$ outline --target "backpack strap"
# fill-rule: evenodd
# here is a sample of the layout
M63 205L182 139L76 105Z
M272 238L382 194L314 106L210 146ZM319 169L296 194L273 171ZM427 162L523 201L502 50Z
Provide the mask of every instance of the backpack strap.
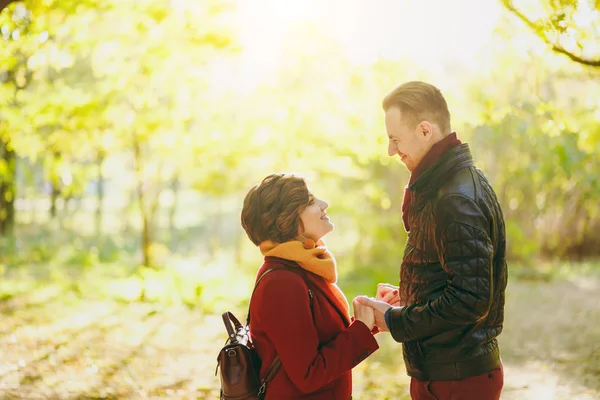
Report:
M249 308L247 317L246 322L246 326L249 326L250 320L250 307L251 301L255 291L259 284L262 279L269 273L275 270L276 269L269 269L264 272L261 275L257 280L253 289L252 293L250 297Z
M266 387L275 376L281 367L282 363L277 353L273 361L267 370L258 393L259 397L263 395L266 391ZM308 283L305 278L298 270L294 268L283 267L281 268L273 268L266 271L258 278L255 285L250 299L250 303L253 295L258 285L263 278L269 273L276 270L282 269L290 271L300 275L305 282L308 287ZM312 314L313 302L313 294L309 287L308 292L311 312ZM247 323L248 329L250 323L250 304L247 318ZM233 317L234 322L238 320ZM229 327L228 330L229 333ZM231 332L230 335L231 338Z
M246 321L246 326L249 326L250 322L250 306L252 297L261 280L270 272L283 269L283 270L287 270L301 276L307 286L309 286L303 274L300 273L297 268L281 267L283 268L275 268L269 269L262 273L260 277L257 280L251 295L248 313ZM308 291L310 306L312 313L313 301L313 294L309 287Z
M264 378L261 383L262 383L258 393L259 399L266 391L267 386L275 376L281 367L282 363L278 355L276 354L275 358L269 367Z

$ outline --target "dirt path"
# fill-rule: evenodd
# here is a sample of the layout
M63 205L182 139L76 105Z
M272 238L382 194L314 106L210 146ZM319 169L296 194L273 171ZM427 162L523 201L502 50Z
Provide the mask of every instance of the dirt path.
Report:
M218 382L214 375L216 352L226 338L220 317L216 315L202 315L201 311L179 306L166 307L150 304L131 304L78 300L67 295L60 300L54 297L45 302L10 300L15 304L0 309L3 323L0 327L0 399L109 399L126 398L217 399ZM511 283L507 297L505 330L500 339L506 373L505 387L502 398L506 400L555 399L600 399L600 288L596 281L575 281L554 283ZM354 390L356 399L408 399L408 381L401 360L400 347L388 337L379 336L382 349L355 370Z
M600 285L597 280L589 278L578 278L570 281L551 283L511 283L508 293L506 306L505 329L500 341L501 349L506 367L506 380L503 399L511 400L542 399L600 399Z

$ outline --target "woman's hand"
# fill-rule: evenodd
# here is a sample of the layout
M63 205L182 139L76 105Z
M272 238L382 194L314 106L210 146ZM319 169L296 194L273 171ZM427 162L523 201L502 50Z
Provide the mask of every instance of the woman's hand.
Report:
M399 296L399 290L398 286L394 286L386 283L380 283L377 287L377 291L375 299L379 301L382 301L389 304L393 306L401 306Z
M358 302L358 297L352 301L354 313L355 320L358 320L364 323L369 329L369 330L373 330L375 323L375 318L374 311L371 307L362 304Z

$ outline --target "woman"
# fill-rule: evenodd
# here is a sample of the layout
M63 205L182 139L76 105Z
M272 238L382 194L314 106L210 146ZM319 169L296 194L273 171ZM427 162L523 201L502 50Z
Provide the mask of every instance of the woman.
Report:
M257 274L257 280L267 270L274 269L263 277L252 296L250 310L250 333L262 362L261 380L278 354L282 366L267 387L265 400L299 399L346 400L351 399L352 387L351 369L376 350L378 345L372 334L374 330L374 316L371 308L353 302L355 317L350 319L346 298L336 284L337 276L336 261L320 239L335 228L325 213L328 204L312 195L303 178L289 174L272 174L250 189L245 198L241 216L242 224L251 241L258 246L265 259Z

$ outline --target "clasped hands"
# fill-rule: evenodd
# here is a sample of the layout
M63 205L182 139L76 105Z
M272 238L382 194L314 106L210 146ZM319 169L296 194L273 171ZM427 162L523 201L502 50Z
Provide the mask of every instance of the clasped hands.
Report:
M352 302L355 320L359 320L372 330L375 326L380 331L389 331L385 319L385 314L387 310L393 306L400 306L399 294L398 287L388 284L378 284L375 299L365 296L357 296Z

